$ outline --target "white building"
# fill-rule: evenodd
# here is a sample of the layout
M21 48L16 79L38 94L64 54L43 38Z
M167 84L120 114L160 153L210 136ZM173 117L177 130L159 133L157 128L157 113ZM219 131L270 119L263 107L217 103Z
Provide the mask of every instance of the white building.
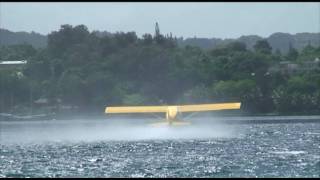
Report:
M1 61L0 59L0 68L12 69L13 67L13 69L16 68L20 68L24 66L24 65L28 63L27 62L26 60L16 61Z

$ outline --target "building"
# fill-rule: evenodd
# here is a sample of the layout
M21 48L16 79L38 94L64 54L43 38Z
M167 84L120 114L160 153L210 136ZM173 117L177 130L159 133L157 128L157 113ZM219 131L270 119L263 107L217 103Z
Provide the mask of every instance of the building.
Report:
M27 61L26 60L23 60L19 61L0 61L0 69L21 69L26 63L27 65Z
M301 63L297 63L289 61L281 61L278 65L274 66L269 69L270 72L279 72L289 74L294 74L296 73L310 71L319 69L320 71L320 59L318 58L316 58L312 61L306 61Z

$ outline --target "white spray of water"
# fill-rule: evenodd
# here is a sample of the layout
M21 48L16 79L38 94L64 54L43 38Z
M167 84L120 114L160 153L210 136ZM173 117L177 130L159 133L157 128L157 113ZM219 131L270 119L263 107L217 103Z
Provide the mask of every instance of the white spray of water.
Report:
M140 121L136 119L96 120L66 120L22 122L9 122L5 123L1 122L0 144L15 143L27 143L31 142L35 143L48 142L55 142L70 141L74 142L81 141L89 142L94 141L120 141L122 140L129 141L167 139L167 140L174 139L200 139L226 137L232 137L236 136L236 132L234 126L226 125L212 121L211 123L199 124L195 123L188 126L171 127L167 126L163 127L153 127L149 125L152 121L145 122L144 120Z

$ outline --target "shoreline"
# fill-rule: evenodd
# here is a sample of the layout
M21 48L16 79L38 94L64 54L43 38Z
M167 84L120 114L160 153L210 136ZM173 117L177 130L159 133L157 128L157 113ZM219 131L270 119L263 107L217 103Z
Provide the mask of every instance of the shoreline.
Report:
M284 114L242 114L236 113L238 114L232 113L228 114L216 113L205 113L202 115L194 116L193 118L199 117L205 119L210 118L214 118L218 122L234 124L238 124L238 123L242 124L259 123L299 123L320 122L320 115L290 114L292 115ZM81 120L99 119L103 120L104 119L121 119L125 118L136 119L151 119L156 117L149 114L138 114L140 115L135 114L109 115L101 113L82 113L75 115L76 113L71 115L63 113L59 114L42 114L26 115L22 116L5 113L0 113L0 121L9 122L37 121L61 121L65 120L69 121L83 119ZM189 116L182 116L182 119L187 117Z

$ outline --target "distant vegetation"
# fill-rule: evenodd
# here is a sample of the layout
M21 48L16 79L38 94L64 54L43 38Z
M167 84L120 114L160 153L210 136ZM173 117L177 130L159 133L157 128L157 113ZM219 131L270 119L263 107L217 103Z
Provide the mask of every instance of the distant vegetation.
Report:
M8 30L0 28L0 46L14 45L26 43L24 44L31 44L33 47L38 48L45 48L47 45L47 36L42 35L38 33L33 32L29 33L25 32L12 32Z
M298 33L294 35L287 33L283 33L277 32L279 33L275 33L264 39L268 41L274 52L278 50L282 53L287 53L291 46L295 48L300 52L305 46L309 45L316 46L320 46L320 33ZM254 35L249 35L247 36L241 36L240 38L234 39L206 38L192 38L182 39L180 38L178 42L180 46L192 45L193 46L198 46L205 49L210 49L228 44L229 43L237 41L240 42L245 43L248 49L253 50L253 47L256 42L263 39L262 37Z
M241 101L243 105L243 111L254 114L261 113L297 113L314 114L320 112L320 68L319 64L320 52L320 46L314 46L310 40L299 51L291 43L287 53L283 53L279 50L274 50L267 39L258 39L249 49L246 44L240 41L235 41L218 45L213 48L203 49L199 47L187 45L180 47L178 39L169 35L162 35L157 25L154 34L144 34L142 38L138 38L135 32L102 33L95 31L90 33L85 25L74 26L68 25L62 25L59 31L54 31L48 35L47 46L37 50L32 45L25 44L2 46L0 50L0 60L15 60L26 59L29 63L22 69L23 75L4 68L0 69L1 83L0 91L2 108L2 112L16 111L30 106L30 100L35 107L35 101L46 100L40 107L46 106L55 108L54 112L64 106L77 107L79 112L103 112L105 106L118 105L151 105Z
M253 50L253 47L256 42L263 39L267 40L272 48L273 52L279 51L282 53L288 53L290 46L291 46L300 51L308 44L315 47L320 46L320 33L298 33L293 35L286 33L277 32L270 35L269 37L265 38L255 35L250 35L242 36L236 39L207 38L198 38L196 37L183 39L183 37L177 38L177 43L179 47L192 46L197 46L204 49L211 49L228 44L232 42L240 42L244 43L249 50ZM33 32L32 33L22 32L12 32L8 30L0 28L0 35L1 39L0 41L0 45L11 45L20 44L24 43L29 44L36 48L45 48L47 45L47 37L48 36ZM106 31L93 31L92 33L99 37L110 36L113 34Z

